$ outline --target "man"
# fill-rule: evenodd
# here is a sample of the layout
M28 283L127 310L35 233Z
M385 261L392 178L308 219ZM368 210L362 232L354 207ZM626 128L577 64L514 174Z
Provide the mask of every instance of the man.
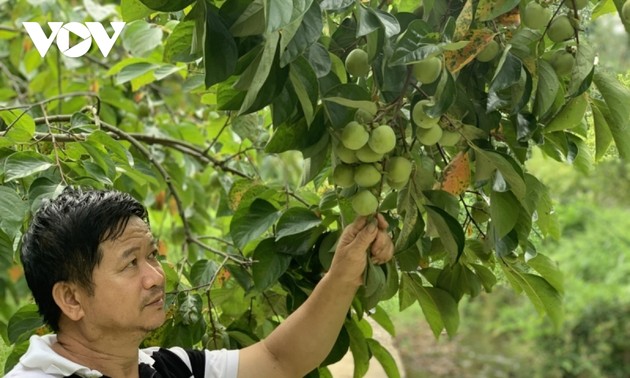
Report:
M139 350L139 345L148 332L159 327L165 321L164 298L164 274L159 263L157 249L146 219L146 209L128 194L112 191L86 191L67 189L56 199L46 202L37 213L24 237L21 256L26 279L45 322L50 326L56 334L31 337L29 349L7 377L163 377L301 377L319 365L330 351L342 326L354 295L361 284L368 249L375 263L383 263L392 258L393 245L386 232L387 224L380 214L376 225L362 216L343 230L330 269L318 284L306 302L277 327L266 339L240 350L195 351L178 348L152 348Z

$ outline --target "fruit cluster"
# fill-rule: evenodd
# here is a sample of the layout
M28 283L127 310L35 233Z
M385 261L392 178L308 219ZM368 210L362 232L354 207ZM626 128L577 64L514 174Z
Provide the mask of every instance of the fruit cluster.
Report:
M379 124L373 125L361 123L357 121L351 121L341 130L338 141L333 148L336 164L333 171L332 178L333 183L342 188L358 188L351 200L352 206L356 214L365 216L373 214L377 211L379 202L378 198L384 180L392 189L402 189L407 183L412 171L412 163L403 156L388 156L395 151L397 139L396 133L392 127L386 124Z

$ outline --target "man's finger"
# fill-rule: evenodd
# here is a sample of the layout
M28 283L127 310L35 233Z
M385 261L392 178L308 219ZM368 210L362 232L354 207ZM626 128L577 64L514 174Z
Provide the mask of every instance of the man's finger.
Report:
M355 238L350 244L351 249L359 249L365 251L370 245L374 241L378 234L378 229L375 223L369 222L364 228L357 233Z
M386 221L384 216L381 214L379 213L378 212L376 217L378 222L378 228L381 230L387 230L387 229L389 226L388 222Z

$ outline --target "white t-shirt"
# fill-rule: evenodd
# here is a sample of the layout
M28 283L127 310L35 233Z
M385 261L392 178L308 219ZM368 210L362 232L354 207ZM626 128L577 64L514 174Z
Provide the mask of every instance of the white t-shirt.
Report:
M173 375L173 367L187 369L191 372L201 372L204 375L198 375L194 378L236 378L238 371L239 351L222 349L214 351L205 350L201 351L192 351L177 347L165 349L156 347L139 350L138 360L142 378L145 373L156 370L164 375L160 370L165 370ZM57 336L53 334L42 336L31 336L28 351L20 358L19 362L4 378L60 378L74 375L85 378L105 377L100 372L81 365L65 358L53 351L52 346L57 341Z

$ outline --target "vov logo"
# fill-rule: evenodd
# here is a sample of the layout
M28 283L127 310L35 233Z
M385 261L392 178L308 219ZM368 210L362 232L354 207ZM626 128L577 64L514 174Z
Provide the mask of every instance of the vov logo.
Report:
M103 25L98 22L87 22L84 24L76 22L62 23L64 22L47 22L51 32L50 36L46 36L40 25L35 22L24 22L23 24L28 34L32 40L37 50L43 58L55 39L60 52L68 57L76 58L84 55L91 49L93 39L104 57L108 55L123 29L126 23L124 22L111 22L111 26L114 31L111 38L107 33ZM72 33L82 40L71 47L70 44L70 33Z

